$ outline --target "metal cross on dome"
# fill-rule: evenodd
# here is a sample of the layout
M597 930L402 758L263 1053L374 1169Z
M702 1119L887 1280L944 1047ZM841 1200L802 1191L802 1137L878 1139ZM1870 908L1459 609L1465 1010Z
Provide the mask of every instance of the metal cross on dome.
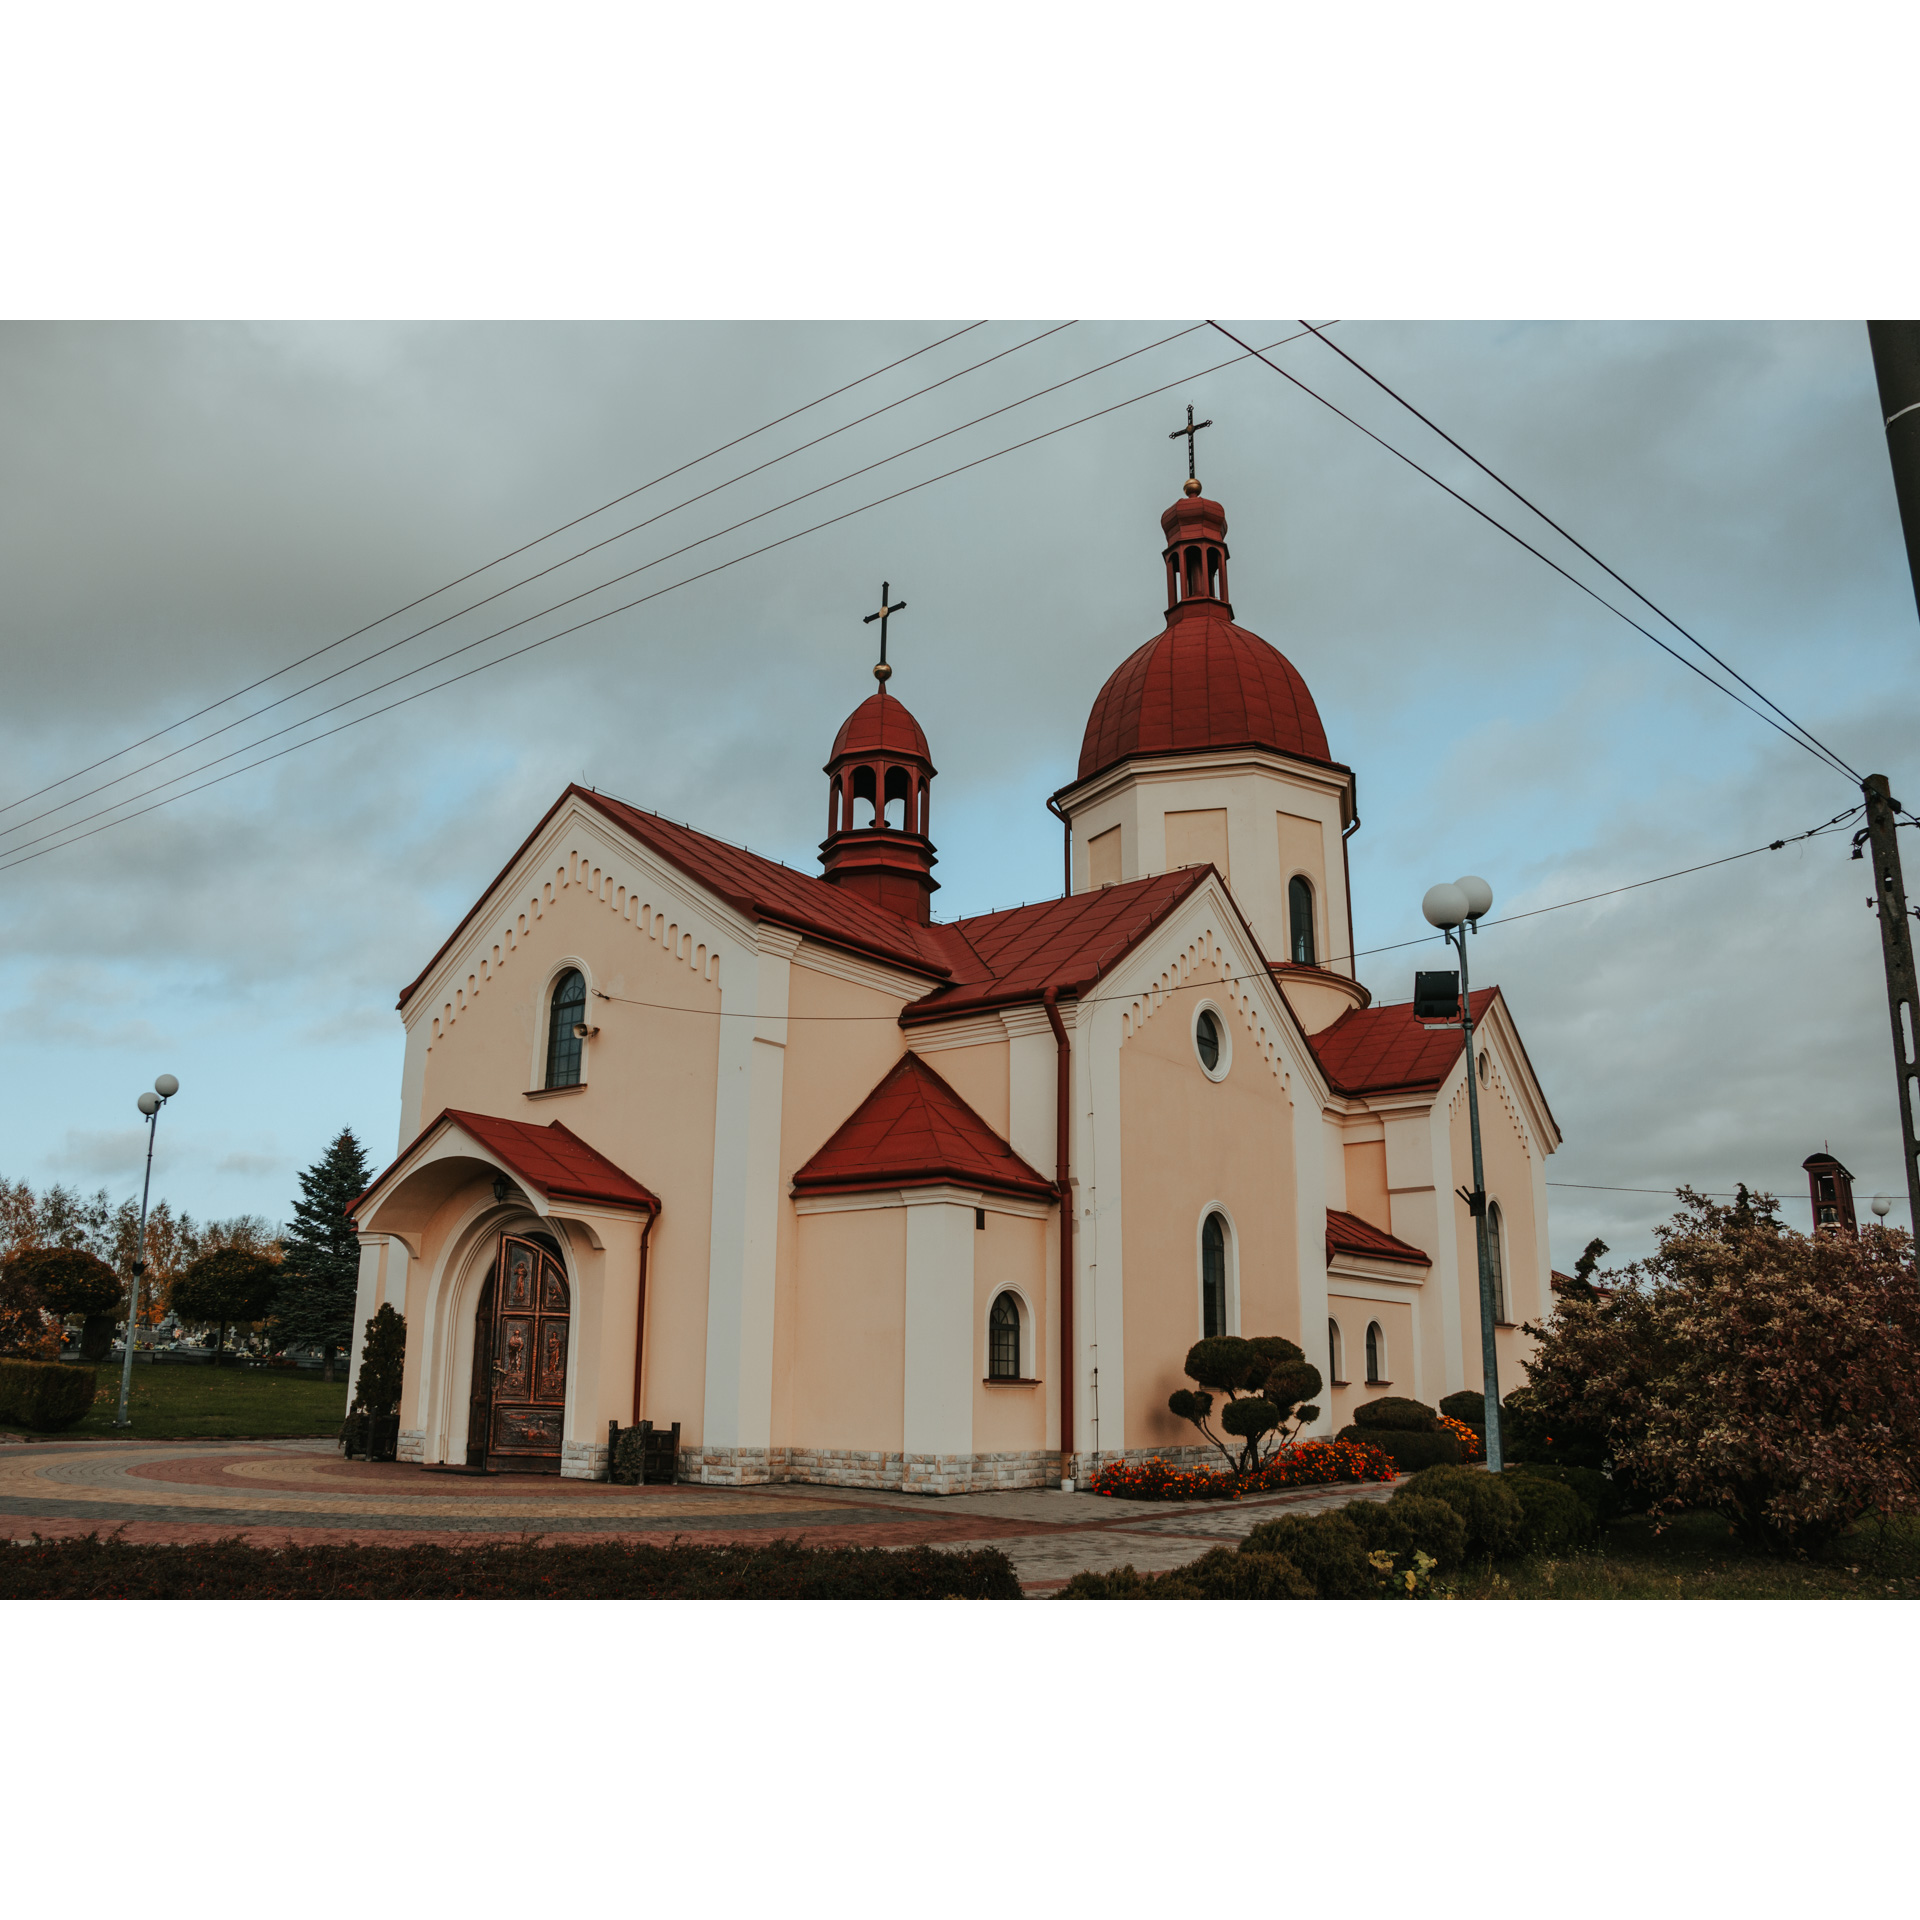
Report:
M1189 471L1188 478L1192 481L1195 477L1194 437L1198 432L1214 424L1209 420L1194 423L1192 405L1186 407L1187 423L1184 427L1175 429L1168 437L1177 438L1184 436L1188 439Z
M880 659L872 671L884 694L886 681L891 677L892 670L887 660L888 621L892 613L903 610L907 604L904 600L888 605L890 583L883 581L880 608L864 617L863 624L870 624L877 619L880 623Z

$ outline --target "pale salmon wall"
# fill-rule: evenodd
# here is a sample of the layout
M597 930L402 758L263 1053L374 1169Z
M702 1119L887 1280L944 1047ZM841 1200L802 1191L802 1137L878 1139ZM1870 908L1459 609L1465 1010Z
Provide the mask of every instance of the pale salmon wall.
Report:
M1228 815L1226 807L1170 811L1164 815L1165 857L1168 870L1194 865L1211 864L1231 883L1228 859Z
M1348 1201L1345 1210L1384 1231L1391 1232L1391 1212L1388 1189L1386 1145L1384 1139L1377 1141L1350 1142L1343 1148Z
M1209 962L1188 974L1189 985L1168 997L1122 1046L1119 1074L1124 1237L1125 1448L1194 1444L1197 1435L1165 1409L1168 1394L1186 1383L1181 1362L1202 1332L1199 1275L1201 1212L1209 1201L1223 1204L1234 1228L1228 1276L1239 1270L1239 1332L1300 1338L1296 1238L1294 1118L1286 1088L1257 1052L1254 1037L1229 993L1206 991L1219 969ZM1212 1082L1199 1066L1191 1035L1192 1007L1201 1000L1211 1002L1233 1033L1233 1064L1224 1081Z
M810 1213L797 1218L796 1272L790 1311L792 1356L788 1436L780 1445L893 1453L902 1451L904 1423L906 1208L893 1206L855 1211Z
M1411 1302L1381 1301L1329 1293L1329 1317L1339 1322L1345 1337L1347 1387L1334 1391L1332 1405L1337 1427L1351 1423L1353 1406L1382 1396L1413 1397L1414 1316ZM1388 1382L1370 1387L1365 1380L1365 1334L1369 1321L1378 1321L1386 1337Z
M806 1431L795 1397L801 1369L800 1237L803 1227L790 1198L793 1175L817 1152L899 1060L907 1042L896 1020L903 1001L901 994L817 971L797 953L790 967L778 1177L780 1198L775 1284L771 1432L773 1446L825 1445ZM898 1448L898 1385L893 1398L894 1438L886 1445ZM897 1261L890 1284L898 1285L904 1270Z
M586 885L568 885L556 893L482 989L459 989L454 1018L422 1012L441 1027L427 1050L422 1109L426 1119L451 1106L543 1125L557 1119L659 1195L663 1205L651 1242L643 1417L682 1424L683 1442L699 1442L704 1389L720 994L717 982L696 970L705 953L678 958L668 944L687 944L664 907L644 931ZM585 1044L583 1087L529 1098L552 983L563 959L584 963L589 986L622 998L588 1001L587 1021L602 1030Z
M1009 1042L1003 1038L997 1042L961 1047L934 1047L923 1052L921 1057L1004 1139L1010 1135Z
M1537 1344L1519 1331L1521 1324L1544 1317L1548 1309L1548 1278L1538 1254L1533 1156L1496 1055L1490 1083L1480 1087L1480 1117L1487 1193L1504 1213L1503 1246L1511 1324L1496 1332L1496 1354L1501 1394L1526 1382L1522 1362ZM1465 1387L1478 1391L1483 1387L1478 1279L1478 1253L1473 1221L1464 1207L1456 1207L1456 1243L1461 1279L1461 1362ZM1458 1185L1471 1185L1471 1135L1466 1090L1463 1082L1449 1107L1448 1134ZM1475 1033L1476 1057L1482 1043Z
M988 1211L985 1228L975 1234L974 1451L979 1452L1036 1451L1048 1445L1049 1408L1056 1403L1057 1385L1047 1360L1051 1330L1049 1306L1051 1270L1058 1268L1053 1221ZM1009 1287L1025 1302L1021 1372L1039 1380L1040 1385L987 1385L987 1318L995 1296Z

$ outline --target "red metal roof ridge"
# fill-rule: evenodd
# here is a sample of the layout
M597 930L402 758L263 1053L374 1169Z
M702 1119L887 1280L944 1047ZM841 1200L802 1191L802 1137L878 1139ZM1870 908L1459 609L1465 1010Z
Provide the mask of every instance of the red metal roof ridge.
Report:
M1387 1017L1411 1010L1411 1001L1346 1009L1330 1026L1308 1037L1309 1045L1330 1086L1344 1097L1365 1097L1372 1094L1436 1090L1458 1065L1459 1053L1450 1054L1442 1071L1419 1078L1364 1082L1342 1079L1327 1059L1322 1047L1351 1022L1373 1025L1383 1024ZM1481 1023L1497 998L1504 1005L1502 990L1497 984L1471 992L1476 1027Z
M1323 760L1249 739L1200 747L1134 748L1096 772L1073 780L1055 791L1049 798L1056 802L1077 789L1105 777L1132 760L1253 750L1309 766L1344 774L1350 781L1356 777L1350 765L1330 759Z

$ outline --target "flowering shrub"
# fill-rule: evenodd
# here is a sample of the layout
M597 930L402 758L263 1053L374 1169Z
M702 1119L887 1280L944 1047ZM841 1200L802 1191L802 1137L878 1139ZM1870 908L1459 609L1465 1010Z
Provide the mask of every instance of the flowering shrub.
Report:
M1442 1413L1438 1417L1440 1427L1453 1433L1460 1443L1462 1460L1469 1462L1481 1460L1485 1457L1485 1449L1482 1443L1481 1431L1465 1422Z
M1681 1188L1681 1210L1658 1232L1659 1250L1584 1297L1564 1297L1527 1365L1526 1418L1565 1440L1589 1440L1615 1478L1637 1492L1656 1520L1691 1507L1721 1512L1753 1545L1778 1552L1815 1550L1868 1513L1910 1513L1920 1505L1920 1290L1907 1233L1871 1226L1861 1234L1800 1235L1784 1226L1767 1195L1723 1207Z
M1088 1483L1088 1490L1102 1496L1140 1500L1228 1500L1292 1487L1393 1480L1393 1465L1378 1448L1362 1443L1338 1441L1304 1441L1282 1451L1261 1467L1247 1474L1178 1468L1159 1458L1116 1462L1097 1470Z

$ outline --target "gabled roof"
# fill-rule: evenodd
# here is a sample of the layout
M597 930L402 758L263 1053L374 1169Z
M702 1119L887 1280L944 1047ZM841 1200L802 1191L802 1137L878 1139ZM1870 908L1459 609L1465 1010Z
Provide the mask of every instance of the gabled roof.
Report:
M444 1109L387 1168L345 1209L350 1215L449 1125L460 1127L513 1173L523 1186L547 1199L636 1208L657 1214L662 1204L652 1192L556 1120L544 1126L461 1110Z
M891 1069L818 1152L793 1177L794 1194L846 1193L950 1183L1036 1199L1054 1199L1054 1184L1029 1165L919 1056L909 1052Z
M1326 1029L1309 1037L1313 1051L1336 1091L1350 1096L1438 1088L1461 1056L1462 1036L1458 1027L1427 1028L1415 1015L1412 1001L1397 1004L1350 1009ZM1474 991L1470 997L1472 1015L1477 1027L1500 991L1497 986Z
M883 910L848 890L575 784L566 788L419 975L399 995L401 1008L463 933L561 807L575 796L635 837L669 863L747 917L773 921L940 980L952 972L943 952L945 928L924 926Z
M1327 1259L1331 1261L1340 1254L1429 1266L1433 1263L1427 1254L1350 1212L1328 1209L1326 1233Z
M903 1011L901 1024L909 1026L966 1012L1038 999L1050 987L1062 993L1082 993L1205 882L1213 869L1204 865L953 922L940 931L956 937L948 950L952 979Z

